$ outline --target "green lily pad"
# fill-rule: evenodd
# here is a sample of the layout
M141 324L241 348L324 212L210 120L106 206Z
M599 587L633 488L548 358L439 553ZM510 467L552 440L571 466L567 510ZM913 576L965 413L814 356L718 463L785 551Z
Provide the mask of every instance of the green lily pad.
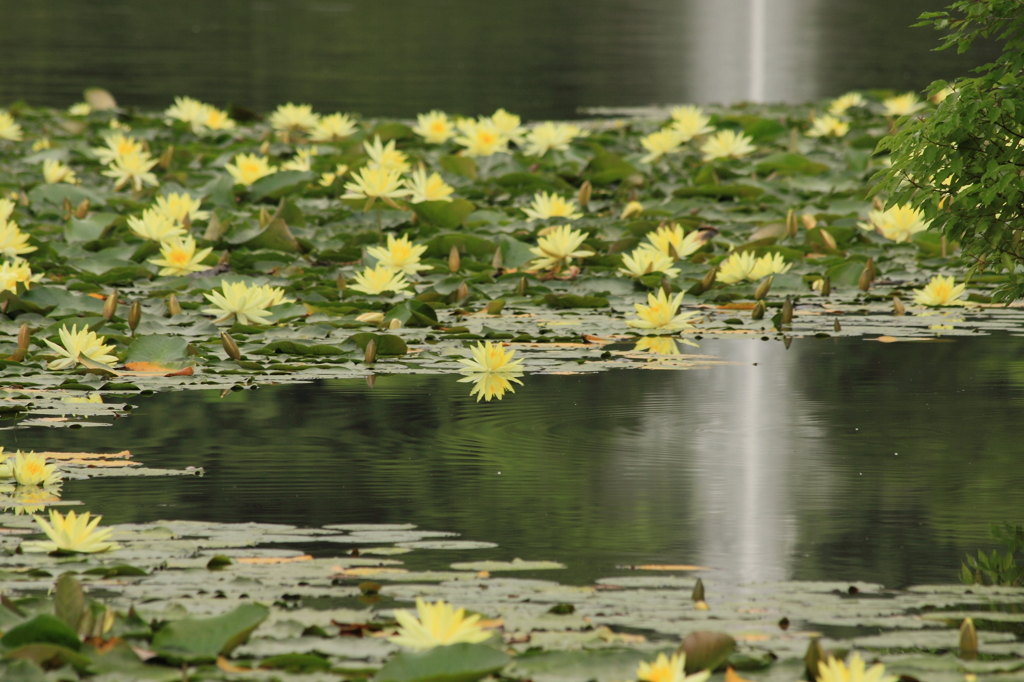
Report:
M502 669L510 661L510 657L503 652L488 646L480 644L462 643L437 647L421 653L401 652L393 658L373 676L373 682L473 682Z
M254 604L243 604L227 614L212 618L196 619L188 618L171 622L156 632L152 642L152 649L168 661L193 663L214 661L218 656L227 654L248 639L249 635L267 618L270 612L265 606Z

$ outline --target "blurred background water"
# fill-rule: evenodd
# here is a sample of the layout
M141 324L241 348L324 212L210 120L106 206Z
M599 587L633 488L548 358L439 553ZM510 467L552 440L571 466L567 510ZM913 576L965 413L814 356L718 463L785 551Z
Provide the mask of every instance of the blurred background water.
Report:
M507 0L217 0L180 0L170 3L111 0L0 0L0 105L20 98L37 105L66 106L81 99L82 89L95 85L111 90L122 104L162 110L175 95L190 95L220 105L231 103L263 112L287 101L312 103L320 111L341 110L371 116L409 117L435 107L472 116L504 107L530 119L575 117L580 107L749 101L801 102L868 87L919 91L936 78L954 78L992 57L992 47L980 46L960 57L952 51L932 52L940 35L929 28L910 28L922 11L941 9L948 0Z
M927 582L955 582L963 555L988 544L988 523L1017 522L1024 502L1024 470L1020 466L1019 416L1024 408L1024 344L1019 337L1004 335L929 342L884 344L858 339L797 339L787 351L779 341L702 341L700 351L726 361L706 369L683 371L624 370L572 376L532 375L501 401L477 403L457 376L378 376L373 389L362 380L264 387L221 396L218 391L180 392L131 399L139 408L109 428L8 430L0 432L0 444L10 449L117 452L126 449L150 467L204 466L205 477L114 478L67 482L63 494L113 523L181 519L321 525L336 523L414 523L425 529L461 532L463 539L497 542L498 549L439 554L438 562L483 558L553 559L570 566L558 579L590 582L622 566L647 563L698 564L711 567L718 579L741 582L780 579L865 580L896 586Z

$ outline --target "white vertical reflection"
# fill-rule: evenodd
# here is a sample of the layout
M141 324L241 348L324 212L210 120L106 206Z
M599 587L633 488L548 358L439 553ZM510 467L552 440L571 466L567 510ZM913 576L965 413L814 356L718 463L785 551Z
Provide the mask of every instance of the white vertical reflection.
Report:
M742 341L703 342L701 350L726 363L701 370L675 372L672 381L645 395L639 406L640 424L620 441L617 471L613 473L619 493L629 491L620 503L638 515L651 508L652 488L672 486L677 504L665 505L665 511L686 517L665 522L680 528L678 563L697 563L714 568L716 580L738 583L788 579L799 530L802 492L825 483L828 477L822 466L826 430L818 426L814 403L802 398L797 384L800 368L798 347L786 350L781 342ZM646 482L646 486L630 484L631 480Z
M686 63L687 99L698 103L746 101L801 102L812 98L818 90L815 80L816 16L820 0L687 0L688 30L686 41L691 51Z

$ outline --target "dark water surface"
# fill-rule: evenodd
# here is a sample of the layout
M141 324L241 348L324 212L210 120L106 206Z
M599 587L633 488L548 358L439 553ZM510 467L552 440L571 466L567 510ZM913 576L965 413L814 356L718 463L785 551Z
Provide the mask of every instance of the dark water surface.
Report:
M936 78L955 78L993 55L982 46L959 58L953 51L933 53L939 34L928 28L910 28L922 11L941 9L949 0L499 0L182 0L167 3L114 0L0 0L0 106L19 98L40 105L67 106L80 99L83 88L98 85L110 89L122 104L163 109L176 94L266 110L286 101L307 102L324 111L345 110L372 116L410 116L436 107L472 115L504 107L530 118L573 117L581 106L626 106L688 102L805 101L858 88L922 89Z
M379 376L372 390L363 381L262 387L220 397L218 392L181 392L134 399L138 409L109 428L5 431L0 440L8 449L132 451L136 459L154 467L203 466L205 477L112 479L68 483L63 494L113 523L166 518L313 525L337 523L413 523L430 530L458 531L464 539L498 542L498 549L445 553L444 561L483 558L554 559L570 565L560 579L584 581L607 575L617 564L692 563L713 567L718 577L743 581L786 578L878 581L890 585L954 581L963 554L987 543L987 523L1019 520L1024 503L1024 467L1019 466L1024 402L1024 339L1007 335L935 342L885 344L857 339L797 339L787 352L778 341L703 341L700 350L729 362L706 369L679 372L628 370L573 376L527 375L523 386L500 402L477 403L453 376Z

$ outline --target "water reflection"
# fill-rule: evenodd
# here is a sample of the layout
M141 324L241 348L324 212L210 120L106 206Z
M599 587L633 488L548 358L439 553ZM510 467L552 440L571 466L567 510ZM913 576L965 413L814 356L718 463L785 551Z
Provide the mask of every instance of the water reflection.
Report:
M459 379L459 383L473 382L474 386L470 392L470 396L476 395L478 403L482 398L489 402L493 397L501 400L506 392L515 392L512 383L523 384L518 378L522 376L523 372L468 372L464 378Z

